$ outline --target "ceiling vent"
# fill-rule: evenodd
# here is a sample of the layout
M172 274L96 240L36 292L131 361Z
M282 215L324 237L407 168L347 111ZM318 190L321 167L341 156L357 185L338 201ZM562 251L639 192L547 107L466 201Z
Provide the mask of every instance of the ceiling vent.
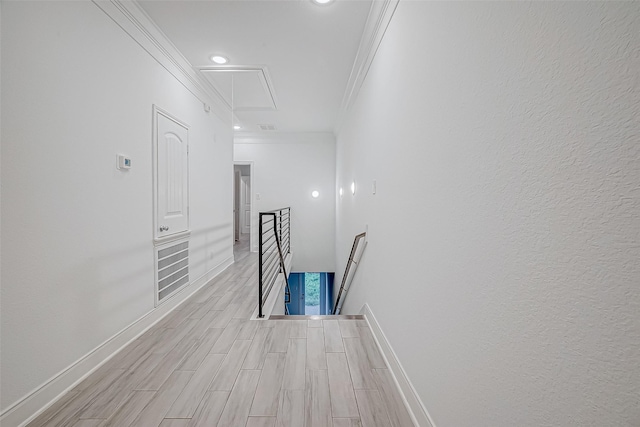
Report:
M259 128L263 131L275 131L276 129L274 125L272 124L258 124Z

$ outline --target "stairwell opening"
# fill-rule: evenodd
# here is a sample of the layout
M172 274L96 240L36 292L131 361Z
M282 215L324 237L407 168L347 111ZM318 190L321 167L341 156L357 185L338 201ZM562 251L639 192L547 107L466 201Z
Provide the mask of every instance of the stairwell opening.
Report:
M289 315L327 315L331 314L333 301L332 297L333 293L334 276L334 272L297 272L289 274L290 301L287 305Z

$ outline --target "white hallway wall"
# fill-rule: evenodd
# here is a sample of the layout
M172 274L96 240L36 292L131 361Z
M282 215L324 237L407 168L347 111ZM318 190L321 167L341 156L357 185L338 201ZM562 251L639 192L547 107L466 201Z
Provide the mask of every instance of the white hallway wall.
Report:
M337 267L341 273L353 236L369 223L369 243L344 309L352 313L368 302L437 426L640 426L640 142L640 30L640 3L400 2L354 108L337 138L337 185L346 189L353 178L358 184L358 194L337 199ZM378 181L378 195L371 195L371 180Z
M232 258L232 139L230 127L204 111L203 105L92 2L2 2L2 10L2 200L2 360L1 365L3 410L154 308L152 224L152 104L156 104L190 125L191 260L190 273L192 281ZM115 169L115 153L123 153L131 156L133 168L125 174Z
M253 194L260 194L260 200L253 199L255 216L252 225L252 233L257 237L258 212L292 206L292 248L294 252L292 271L301 272L324 271L333 272L335 267L335 138L332 134L318 133L316 134L280 134L268 137L239 136L234 139L234 161L253 161ZM320 197L315 199L310 195L313 190L320 191Z

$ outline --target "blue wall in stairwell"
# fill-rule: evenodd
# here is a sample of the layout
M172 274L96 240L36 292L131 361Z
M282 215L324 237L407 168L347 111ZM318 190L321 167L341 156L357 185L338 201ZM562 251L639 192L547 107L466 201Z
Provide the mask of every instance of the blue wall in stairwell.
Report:
M304 300L303 296L304 288L304 273L290 273L289 278L289 284L291 296L290 302L287 306L289 314L292 315L304 315Z

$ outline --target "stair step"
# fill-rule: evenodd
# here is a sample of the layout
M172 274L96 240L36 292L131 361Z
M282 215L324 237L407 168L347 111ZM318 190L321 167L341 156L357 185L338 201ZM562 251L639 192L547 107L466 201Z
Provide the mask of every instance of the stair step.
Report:
M271 315L267 320L329 320L364 319L364 315Z

